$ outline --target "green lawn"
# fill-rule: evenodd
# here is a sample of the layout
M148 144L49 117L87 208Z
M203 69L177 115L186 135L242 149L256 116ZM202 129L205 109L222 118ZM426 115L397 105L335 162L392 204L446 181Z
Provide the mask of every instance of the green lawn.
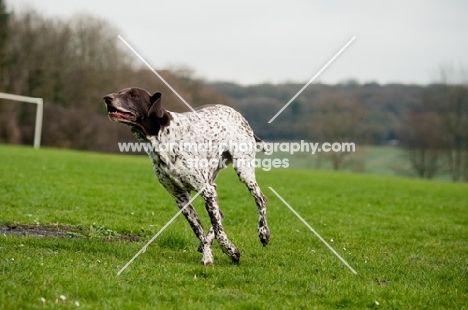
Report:
M220 205L225 214L224 224L227 234L242 252L241 263L235 264L214 245L215 265L207 267L199 265L201 254L196 251L198 242L183 217L177 218L160 237L118 277L118 272L177 211L176 206L154 177L149 159L143 156L107 155L82 152L0 145L0 224L66 225L76 236L66 238L0 235L0 309L60 309L64 308L99 309L332 309L340 308L431 309L468 309L468 185L392 177L323 171L278 169L267 172L259 170L256 177L268 198L268 217L273 239L268 247L262 248L256 233L257 216L255 203L230 167L217 180ZM359 274L354 275L298 220L268 188L270 185L316 229ZM194 203L206 226L208 221L201 199L197 198ZM138 242L121 241L120 234L131 234L141 236Z

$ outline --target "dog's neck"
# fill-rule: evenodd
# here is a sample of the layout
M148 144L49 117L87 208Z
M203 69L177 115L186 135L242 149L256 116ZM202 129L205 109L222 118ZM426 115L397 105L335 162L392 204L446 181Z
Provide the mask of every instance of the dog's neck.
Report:
M160 162L164 163L166 166L170 166L170 162L168 156L168 154L160 152L160 148L159 146L160 142L159 135L161 131L158 131L158 134L154 135L146 135L140 130L132 126L132 132L136 139L141 142L151 144L151 146L146 147L145 150L154 164L160 164Z
M154 136L158 137L160 133L164 128L168 127L173 119L173 117L169 111L163 109L163 116L161 117L150 116L150 117L143 118L140 120L138 125L131 125L131 131L138 141L143 142L148 142L150 141L149 137Z

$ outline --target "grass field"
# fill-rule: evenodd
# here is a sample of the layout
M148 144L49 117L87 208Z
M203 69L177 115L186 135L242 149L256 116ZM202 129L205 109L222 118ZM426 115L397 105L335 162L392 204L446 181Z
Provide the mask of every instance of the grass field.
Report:
M468 309L468 185L371 175L305 170L278 169L267 172L259 170L256 177L268 198L268 215L272 238L270 245L264 249L256 236L257 213L254 202L231 168L223 171L217 181L220 204L226 216L224 222L227 234L242 252L241 263L235 264L214 245L215 265L207 267L199 265L201 254L196 251L198 242L183 217L177 218L147 250L118 277L118 272L177 211L176 206L154 177L149 160L143 156L105 155L92 153L0 145L0 224L61 225L74 232L74 237L48 237L0 235L0 309L165 309L334 309L338 308L429 309ZM291 205L331 244L359 274L354 275L298 220L267 187L272 186ZM194 203L206 227L208 222L201 199L197 198ZM138 242L127 242L123 235L137 235Z

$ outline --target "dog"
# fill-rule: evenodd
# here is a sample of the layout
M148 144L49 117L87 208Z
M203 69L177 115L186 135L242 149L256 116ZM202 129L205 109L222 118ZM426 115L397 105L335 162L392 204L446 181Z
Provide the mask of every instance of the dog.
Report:
M107 94L103 99L107 108L109 120L129 125L133 134L140 142L149 143L154 147L147 151L152 162L154 171L160 183L174 198L175 202L186 218L195 234L200 241L199 252L204 253L200 264L207 265L213 264L213 257L211 247L215 238L223 251L236 263L240 260L240 251L227 237L222 224L223 214L219 208L215 180L220 170L227 164L232 163L240 181L245 184L255 200L258 210L258 233L261 243L265 246L270 242L270 231L267 224L266 213L267 198L262 192L256 180L254 163L257 147L239 147L243 143L251 146L262 141L253 132L248 123L242 115L230 107L223 105L206 105L191 112L177 113L166 110L162 105L162 94L158 92L152 94L141 88L134 87L123 89L116 93ZM190 203L191 191L199 192L203 198L212 225L206 234L195 210ZM194 145L208 144L212 147L192 147L188 149L180 146L188 141ZM163 143L167 148L162 148Z

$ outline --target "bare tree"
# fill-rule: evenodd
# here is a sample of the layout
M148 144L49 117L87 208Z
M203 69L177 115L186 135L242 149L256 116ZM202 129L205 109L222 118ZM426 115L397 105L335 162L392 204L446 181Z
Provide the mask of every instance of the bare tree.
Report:
M420 106L411 114L401 137L403 144L409 152L410 159L413 167L419 176L430 178L434 176L444 163L445 159L453 181L468 181L467 175L468 161L468 85L460 83L454 83L454 71L449 68L443 68L441 71L442 83L429 85L422 93Z
M402 146L406 149L408 158L412 168L420 178L432 179L440 169L443 164L441 160L446 142L443 135L440 130L441 126L441 121L438 114L430 111L426 111L422 108L411 113L408 117L405 125L400 134L400 141Z
M453 181L468 181L468 74L466 68L462 67L456 68L450 65L443 65L439 68L441 95L437 106L437 102L433 102L439 109L449 143L447 150L447 155L449 159L449 166Z
M335 143L352 142L357 144L366 142L366 129L364 125L364 121L366 114L364 107L361 102L354 98L344 97L327 91L324 95L318 98L317 102L312 103L314 108L311 119L305 120L309 139L317 139L321 142ZM333 169L338 170L342 168L345 160L351 153L343 151L339 152L331 152L323 157L328 159L332 162Z

